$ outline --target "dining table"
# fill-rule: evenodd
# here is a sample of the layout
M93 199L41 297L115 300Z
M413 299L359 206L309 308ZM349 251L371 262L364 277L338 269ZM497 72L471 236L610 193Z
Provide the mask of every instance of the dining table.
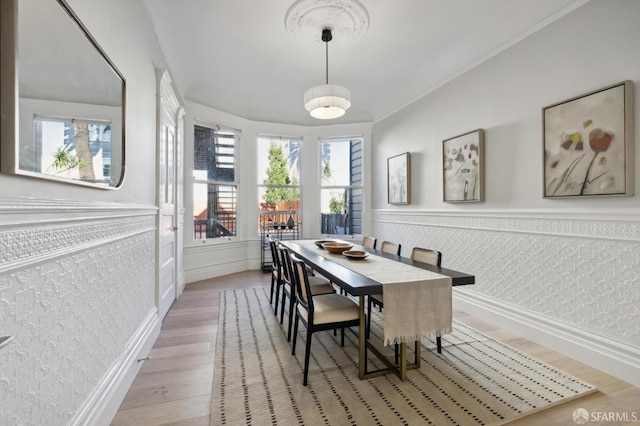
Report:
M381 294L386 285L384 275L368 270L367 262L385 264L385 269L400 268L393 278L394 283L403 284L403 280L409 285L418 283L423 290L429 290L432 286L447 297L444 308L451 310L452 287L475 284L474 275L438 266L415 261L410 258L387 253L380 250L368 248L352 242L352 250L358 250L366 253L365 257L355 258L348 258L339 253L333 254L327 252L317 240L284 240L279 243L305 261L311 268L327 278L346 293L359 300L359 330L353 330L358 337L359 345L358 363L359 379L366 379L394 372L403 382L407 377L407 370L420 367L420 335L410 340L405 337L394 340L385 336L385 344L392 342L397 343L398 353L393 362L390 356L386 355L367 337L366 326L365 297L376 294ZM368 354L370 350L385 367L369 371ZM415 340L415 363L408 363L406 342ZM438 311L438 305L425 304ZM385 312L389 307L385 297ZM411 279L416 276L420 276L420 280ZM348 241L334 239L333 241L344 242ZM431 318L437 321L444 318ZM417 301L407 300L410 304ZM449 329L451 319L449 312Z

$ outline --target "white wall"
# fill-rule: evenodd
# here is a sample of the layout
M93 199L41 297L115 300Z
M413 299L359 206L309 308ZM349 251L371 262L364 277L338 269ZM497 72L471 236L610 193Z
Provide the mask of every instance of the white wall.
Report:
M166 65L141 0L68 0L71 6L126 79L126 177L120 190L104 190L24 177L0 175L0 335L15 335L15 341L0 351L0 424L108 424L117 409L140 365L136 360L146 354L158 333L160 325L155 304L156 176L155 156L156 112L156 69ZM2 139L1 144L14 143Z
M258 217L257 137L261 134L302 138L301 184L302 190L302 237L306 238L317 237L320 232L320 209L319 186L320 182L319 149L318 141L320 137L363 136L365 157L364 164L365 179L369 178L371 171L369 165L371 141L371 123L345 125L303 126L251 121L192 102L186 101L185 106L186 112L185 123L185 200L190 200L192 196L193 152L193 124L195 120L214 126L219 125L224 128L232 128L241 131L238 159L239 188L238 193L238 234L236 238L202 241L193 241L193 222L187 219L193 217L193 206L187 202L185 206L184 259L186 282L192 282L250 269L259 269L261 265L260 242L257 229ZM371 200L369 190L365 189L365 211L370 212ZM363 219L363 229L370 229L370 217L366 215Z
M406 256L414 245L433 248L443 251L443 266L475 274L477 284L456 291L456 305L498 322L570 355L640 386L640 261L640 221L639 196L580 199L542 199L542 151L541 108L625 80L634 80L636 100L640 89L640 57L638 53L640 2L632 0L593 0L402 110L373 125L373 170L386 170L386 158L407 151L412 153L412 205L395 207L386 203L386 174L373 173L374 234L379 238L401 242ZM485 129L485 203L453 204L442 202L442 140L479 128ZM633 120L640 124L640 110L636 108ZM636 150L635 165L640 164L640 150ZM639 188L640 174L636 172L635 187ZM640 127L636 124L635 139L637 143Z

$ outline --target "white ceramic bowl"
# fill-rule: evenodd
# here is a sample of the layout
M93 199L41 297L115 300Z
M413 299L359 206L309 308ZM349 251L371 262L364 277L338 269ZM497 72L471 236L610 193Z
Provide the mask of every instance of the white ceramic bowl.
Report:
M359 250L347 250L342 252L343 255L349 258L356 259L363 259L365 258L370 254L366 252Z

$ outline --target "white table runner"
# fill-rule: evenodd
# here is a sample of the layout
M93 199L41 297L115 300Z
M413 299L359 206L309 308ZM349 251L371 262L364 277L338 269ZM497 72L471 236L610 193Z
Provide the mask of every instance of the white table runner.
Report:
M382 284L384 297L384 345L405 342L411 342L425 337L450 333L452 328L452 281L449 277L379 256L370 254L366 259L358 260L350 259L340 254L332 254L318 247L311 241L300 241L299 244L336 263Z

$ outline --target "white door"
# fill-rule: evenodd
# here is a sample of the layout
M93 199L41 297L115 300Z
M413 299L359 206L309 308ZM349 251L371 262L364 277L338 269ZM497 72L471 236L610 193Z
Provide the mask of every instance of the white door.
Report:
M158 156L158 204L159 208L158 227L158 280L157 303L161 320L165 316L177 296L177 275L176 266L177 244L177 231L176 196L177 192L176 181L176 169L178 122L178 114L179 106L171 86L171 80L166 72L161 76L158 91L160 95L159 105Z

